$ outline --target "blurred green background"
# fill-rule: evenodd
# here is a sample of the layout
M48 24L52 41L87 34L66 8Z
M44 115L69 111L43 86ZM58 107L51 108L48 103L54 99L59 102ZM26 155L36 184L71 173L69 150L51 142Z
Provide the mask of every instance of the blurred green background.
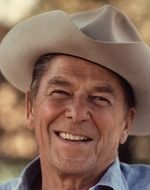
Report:
M27 163L34 158L37 154L37 147L33 133L26 127L27 125L25 117L24 100L24 94L20 92L16 89L9 85L0 73L0 183L14 177L18 176ZM64 10L69 13L73 13L77 11L90 10L100 7L105 4L112 4L117 6L126 12L138 29L143 38L146 43L150 44L150 0L82 0L25 0L27 1L19 0L0 0L0 41L6 33L16 24L21 21L31 16L42 12L51 10L58 9ZM125 162L130 163L143 163L150 164L150 136L146 136L144 137L129 137L125 145L121 146L119 152L120 159Z

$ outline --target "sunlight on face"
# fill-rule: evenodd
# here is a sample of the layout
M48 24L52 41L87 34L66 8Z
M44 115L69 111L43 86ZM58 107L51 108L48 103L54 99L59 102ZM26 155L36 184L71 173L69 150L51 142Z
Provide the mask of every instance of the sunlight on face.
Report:
M125 106L123 90L115 74L97 65L85 60L70 56L60 55L54 58L50 61L50 65L47 71L41 80L39 89L32 105L29 103L28 109L29 115L30 126L34 128L38 144L42 162L46 171L47 167L52 171L63 172L69 174L88 174L89 175L101 173L116 159L118 152L118 147L119 143L123 143L127 137L131 119L125 117Z

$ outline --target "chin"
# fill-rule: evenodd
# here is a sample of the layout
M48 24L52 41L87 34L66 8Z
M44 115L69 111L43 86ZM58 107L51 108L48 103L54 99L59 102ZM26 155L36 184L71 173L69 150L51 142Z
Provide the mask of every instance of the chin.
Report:
M58 170L64 173L71 175L75 175L79 174L79 175L93 169L93 161L92 163L87 160L87 159L71 158L67 158L65 159L61 159L59 162L55 163Z

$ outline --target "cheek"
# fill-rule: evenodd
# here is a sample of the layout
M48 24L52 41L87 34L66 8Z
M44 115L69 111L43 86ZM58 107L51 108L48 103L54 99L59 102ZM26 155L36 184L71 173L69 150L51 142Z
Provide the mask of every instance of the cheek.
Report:
M54 120L60 115L61 110L57 108L59 107L54 105L47 102L43 102L45 103L38 104L35 106L34 117L34 125L36 137L39 145L41 144L44 145L49 143L49 127Z
M97 152L98 152L103 149L106 151L106 149L112 149L112 148L117 146L118 147L120 137L121 129L121 121L118 113L118 116L115 110L114 112L114 109L104 109L102 110L97 111L95 115L93 117L94 122L95 120L95 124L99 132L99 140L97 146Z
M62 111L61 106L59 105L57 105L48 101L44 101L43 103L39 104L38 103L35 107L35 118L36 122L41 123L39 122L43 122L46 124L44 125L48 125L54 120L56 119L54 118L58 118L57 117Z
M112 109L107 109L103 108L101 109L95 110L93 115L93 119L96 125L96 126L100 132L104 132L110 129L113 129L115 127L116 121L116 115Z
M119 106L113 106L115 107L111 107L101 108L94 111L94 115L93 115L95 122L96 120L97 126L104 127L104 131L106 129L116 129L119 125L121 129L121 126L124 120L124 114L121 107Z

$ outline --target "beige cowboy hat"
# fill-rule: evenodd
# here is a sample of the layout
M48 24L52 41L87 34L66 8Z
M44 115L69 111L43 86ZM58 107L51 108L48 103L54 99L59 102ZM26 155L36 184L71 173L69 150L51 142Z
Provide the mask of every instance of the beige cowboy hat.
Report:
M0 44L0 68L3 74L10 83L19 89L24 92L28 90L31 82L34 65L39 56L49 53L62 53L77 56L89 60L105 67L119 74L129 82L134 90L137 108L137 113L134 122L134 127L130 134L137 135L145 135L150 134L150 89L149 85L150 75L150 49L143 41L128 17L117 8L110 5L105 5L105 6L97 10L85 12L69 15L64 12L59 10L47 12L33 17L15 26L6 36Z

